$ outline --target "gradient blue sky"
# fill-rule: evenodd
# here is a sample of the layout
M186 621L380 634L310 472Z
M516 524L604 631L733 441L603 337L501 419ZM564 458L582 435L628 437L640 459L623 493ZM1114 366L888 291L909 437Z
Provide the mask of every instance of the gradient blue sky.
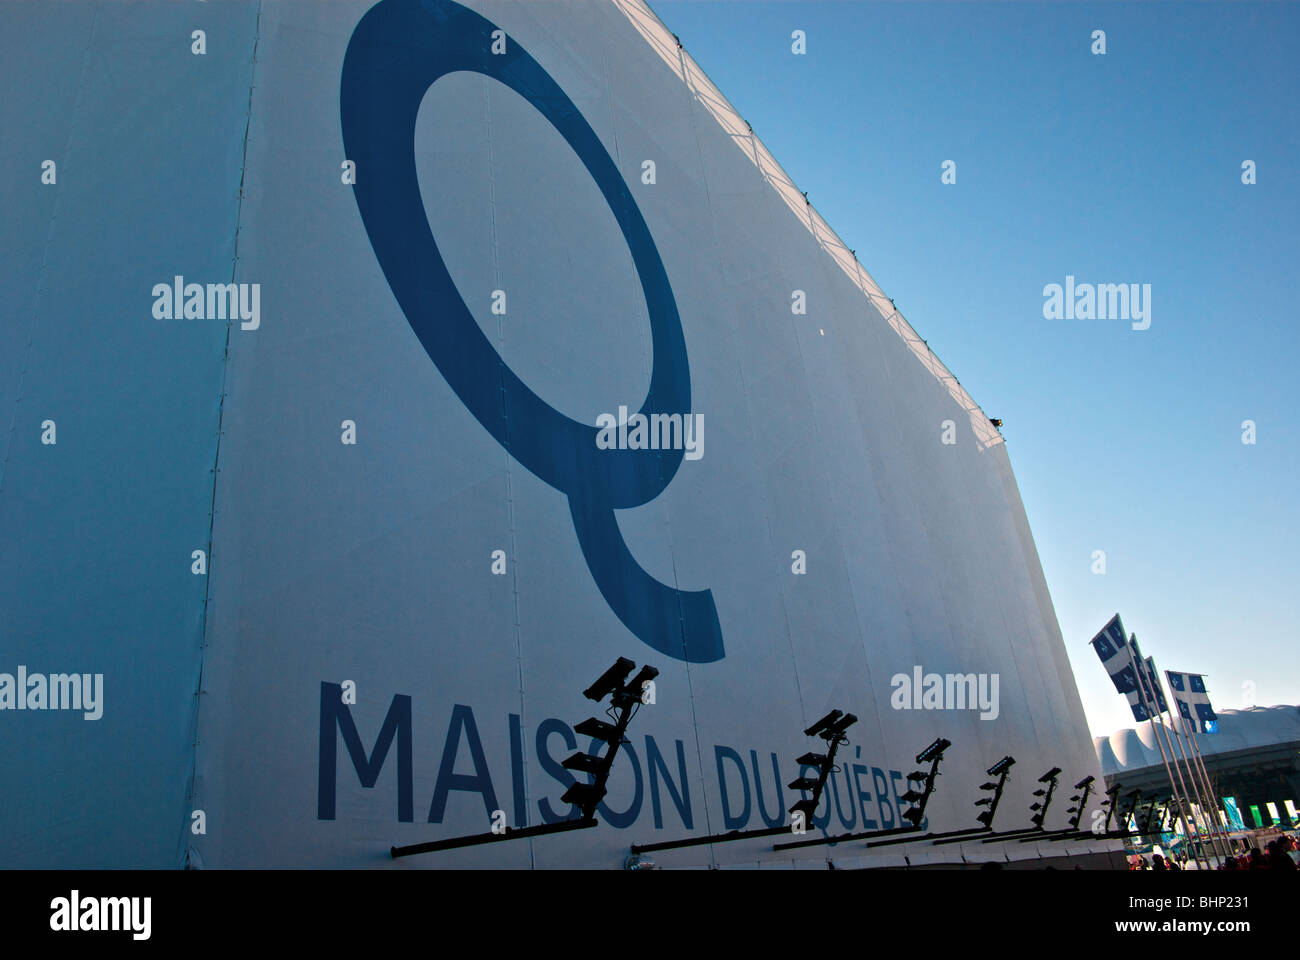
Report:
M989 415L1005 419L1004 434L1092 731L1104 735L1133 722L1087 642L1117 610L1159 668L1203 672L1216 709L1256 704L1300 703L1300 573L1297 516L1300 257L1300 69L1300 6L1292 3L927 3L650 0L653 7L904 314ZM1042 289L1069 274L1081 281L1151 283L1151 329L1134 332L1124 320L1044 320ZM1092 30L1106 30L1107 55L1090 54ZM1256 161L1258 184L1241 184L1241 163ZM939 182L944 160L957 162L957 184ZM808 53L792 55L790 35L804 29ZM1240 442L1245 419L1257 423L1257 444ZM1092 573L1092 551L1106 551L1107 574Z

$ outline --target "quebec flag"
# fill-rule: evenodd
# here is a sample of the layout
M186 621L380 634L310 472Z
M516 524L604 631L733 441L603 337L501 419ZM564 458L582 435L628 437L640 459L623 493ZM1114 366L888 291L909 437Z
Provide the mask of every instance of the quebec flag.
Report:
M1154 707L1157 714L1169 713L1169 708L1163 692L1163 688L1159 681L1153 658L1147 656L1144 661L1135 634L1130 640L1131 653L1135 664L1144 664L1144 669L1141 676L1146 702Z
M1137 708L1141 706L1138 690L1138 678L1132 655L1127 642L1125 632L1118 612L1090 642L1094 647L1119 693L1129 695L1130 704L1137 703L1133 713L1137 718ZM1139 720L1146 719L1143 715Z
M1202 675L1166 671L1167 678L1180 715L1184 722L1195 725L1202 733L1217 733L1217 716L1211 706Z

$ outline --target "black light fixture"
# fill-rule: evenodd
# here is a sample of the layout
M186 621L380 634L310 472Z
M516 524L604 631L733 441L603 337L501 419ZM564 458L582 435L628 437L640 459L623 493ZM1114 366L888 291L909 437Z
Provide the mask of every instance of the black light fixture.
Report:
M1057 785L1057 778L1061 772L1060 767L1054 767L1038 778L1038 782L1047 784L1046 789L1034 791L1034 796L1042 796L1041 804L1037 802L1031 804L1030 809L1039 811L1029 818L1036 830L1042 830L1045 822L1045 818L1055 789Z
M835 709L804 730L805 736L818 736L832 724L842 716L842 711Z
M901 813L901 818L909 823L916 830L924 818L926 805L935 788L935 781L938 775L938 767L945 750L952 745L949 740L939 737L917 755L915 759L918 764L930 762L931 766L928 773L917 772L909 776L908 780L923 780L923 787L919 792L912 787L898 799L915 805Z
M588 718L575 726L574 730L578 735L587 736L612 744L620 742L622 734L614 724L607 723L594 718Z
M1077 831L1086 808L1088 800L1093 788L1094 777L1089 775L1074 785L1075 789L1082 792L1074 795L1070 799L1078 802L1076 806L1068 808L1066 812L1076 814L1070 821L1071 828Z
M583 692L587 698L599 702L610 695L612 705L608 713L615 722L610 723L591 717L574 726L574 732L609 746L605 755L579 751L562 762L562 768L590 776L588 784L576 781L563 793L562 801L578 807L581 817L519 828L506 826L504 830L421 843L390 847L390 856L395 858L483 844L592 828L596 826L595 811L607 792L606 785L615 755L623 742L628 724L639 708L644 685L659 675L656 667L644 666L631 683L624 682L635 665L633 661L621 657ZM647 860L638 864L628 863L628 869L654 868L653 861Z
M1134 825L1132 829L1137 830L1141 829L1138 825L1138 816L1142 793L1141 789L1135 789L1125 794L1123 798L1126 805L1124 809L1119 812L1120 820L1118 825L1127 833L1131 832L1129 825L1130 819Z
M921 763L930 762L936 759L941 759L944 751L951 746L951 742L941 737L935 740L920 753L915 757L916 763Z
M627 686L627 689L636 693L636 696L644 702L644 692L648 684L652 682L659 674L658 669L648 665L644 665L641 669Z
M837 748L849 741L843 732L858 718L834 709L803 732L812 737L814 730L827 744L827 753L807 752L796 760L803 767L811 767L816 773L816 777L801 775L788 786L803 792L812 791L812 796L803 799L790 808L791 813L800 812L807 824L815 811L827 777L834 769L834 758ZM631 853L636 856L657 851L710 844L735 842L790 833L792 824L747 830L731 830L721 833L643 844L631 844ZM792 846L803 846L832 841L814 838L777 845L773 849L782 849Z
M623 684L625 679L635 665L633 661L620 657L615 664L605 671L593 684L583 691L585 697L594 701L599 702Z
M811 823L827 780L834 769L834 756L840 745L849 742L843 732L859 719L854 715L834 709L806 729L805 734L809 736L818 736L827 743L827 752L823 754L810 751L799 757L796 762L803 768L811 768L815 775L801 775L788 784L788 788L807 794L788 809L792 815L802 815L804 825Z
M982 791L992 791L991 796L981 798L975 802L975 806L986 806L990 809L981 812L977 815L977 819L985 830L991 829L993 820L1006 783L1009 778L1009 769L1016 761L1010 756L1006 756L985 771L990 776L996 776L998 780L985 782L978 788Z
M587 698L599 702L610 696L612 706L609 712L615 722L611 723L592 717L582 721L573 728L576 733L607 745L608 751L602 756L586 751L578 751L562 762L562 768L588 775L591 782L575 781L561 797L561 801L578 807L584 820L593 820L597 807L607 793L607 782L613 762L632 717L641 704L644 685L658 676L658 669L647 665L643 667L632 681L626 681L636 663L620 656L584 693Z
M847 713L829 725L828 731L838 736L842 736L845 730L850 726L857 722L858 718L851 713Z
M561 767L580 772L593 774L597 772L602 761L599 756L583 752L578 752L562 762Z
M1117 801L1117 796L1121 788L1121 784L1117 782L1106 791L1106 800L1101 801L1101 806L1105 811L1105 819L1103 825L1103 834L1109 834L1111 827L1111 823L1117 811L1118 806Z
M1014 758L1010 756L1006 756L1000 760L987 770L986 773L991 776L998 776L1009 770L1010 767L1015 764Z

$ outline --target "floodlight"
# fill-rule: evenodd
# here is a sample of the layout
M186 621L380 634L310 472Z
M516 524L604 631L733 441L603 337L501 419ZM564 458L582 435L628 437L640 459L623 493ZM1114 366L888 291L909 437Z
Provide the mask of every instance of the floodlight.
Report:
M561 802L573 804L581 808L586 816L590 816L589 810L593 810L607 792L602 785L575 783L561 796Z
M655 679L659 674L658 668L646 665L645 664L628 685L629 690L637 697L640 697L645 684Z
M898 799L903 802L914 803L920 800L924 795L923 793L919 793L912 789L910 789Z
M917 763L922 763L929 762L937 758L941 757L943 753L951 744L949 740L939 737L919 754L915 758Z
M857 718L838 709L834 709L803 731L808 736L818 736L826 741L827 753L807 752L796 759L802 767L809 767L816 771L816 776L800 776L787 785L789 789L809 792L810 796L805 797L788 809L791 814L803 813L807 820L811 820L820 802L820 796L830 772L834 769L834 757L839 746L848 740L841 735L846 728L856 722Z
M806 736L818 736L844 714L839 709L833 709L826 715L804 730Z
M993 782L986 782L979 787L979 789L984 790L993 790L997 789L997 784Z
M573 727L576 733L612 744L621 742L622 737L617 727L594 718L589 718Z
M577 752L561 763L562 768L593 774L599 770L602 760L599 756L584 752Z
M910 781L912 780L923 781L928 779L928 774L923 771L915 771L908 774L906 779Z
M1014 758L1010 756L1005 756L986 771L989 776L997 776L1014 764L1015 762Z
M858 718L849 712L830 725L828 732L837 735L841 735L848 727L857 722Z
M632 661L620 656L615 664L608 669L589 687L583 691L586 697L598 702L622 685L627 676L636 664Z
M790 813L803 812L806 821L811 822L818 802L817 798L808 798L796 802L789 810Z

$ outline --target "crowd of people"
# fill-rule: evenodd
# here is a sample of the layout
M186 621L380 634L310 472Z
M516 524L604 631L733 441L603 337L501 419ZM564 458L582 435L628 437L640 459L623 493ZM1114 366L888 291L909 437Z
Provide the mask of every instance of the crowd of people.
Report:
M1262 870L1267 869L1297 871L1297 862L1300 858L1300 846L1293 837L1285 834L1268 842L1264 852L1258 846L1252 847L1248 853L1228 860L1219 868L1225 870Z
M1300 846L1294 837L1284 834L1267 842L1265 851L1255 845L1247 852L1226 859L1217 869L1226 871L1249 870L1272 870L1297 871L1300 860ZM1186 869L1187 855L1185 851L1175 856L1155 854L1150 857L1136 856L1130 858L1130 870L1178 871Z

